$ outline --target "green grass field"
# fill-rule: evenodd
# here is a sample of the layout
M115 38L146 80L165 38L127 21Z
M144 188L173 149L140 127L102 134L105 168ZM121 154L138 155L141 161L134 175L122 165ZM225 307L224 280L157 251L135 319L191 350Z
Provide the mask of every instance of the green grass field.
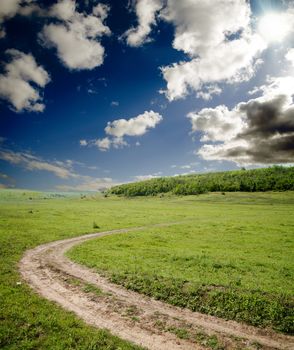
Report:
M86 243L71 251L70 255L75 259L90 266L94 266L115 281L135 290L163 299L171 303L199 310L199 302L204 300L201 295L208 296L202 311L226 317L240 319L259 325L269 324L287 333L293 319L289 311L293 298L293 227L294 193L234 193L223 195L216 193L202 196L127 199L111 197L91 196L82 199L78 196L40 193L17 190L0 190L0 349L139 349L103 331L88 327L74 316L54 304L39 297L24 284L19 284L20 278L17 266L25 250L46 242L93 232L172 221L189 220L184 224L162 229L154 229L135 233L103 238ZM248 305L247 320L242 312L236 313L231 305ZM248 301L248 295L253 295L256 311L252 319L251 305ZM261 311L260 319L267 315L265 322L256 318ZM210 303L215 300L215 307Z
M187 307L193 310L249 323L258 326L268 326L287 333L293 333L293 324L294 288L293 281L294 263L293 259L294 245L293 237L294 229L293 193L259 194L245 194L236 193L227 195L214 194L177 200L182 204L181 213L189 209L194 211L194 219L189 223L163 228L154 228L143 231L92 240L75 248L68 254L71 258L90 267L94 267L117 283L134 290L182 307ZM176 202L176 199L170 199L165 203Z

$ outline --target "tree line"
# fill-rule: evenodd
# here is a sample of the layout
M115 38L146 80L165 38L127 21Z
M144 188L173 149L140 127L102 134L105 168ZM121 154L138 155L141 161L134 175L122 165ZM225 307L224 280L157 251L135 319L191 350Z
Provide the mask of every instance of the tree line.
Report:
M234 192L238 191L245 192L285 191L290 190L294 190L294 167L272 166L274 167L247 170L244 168L241 170L209 173L185 175L181 176L153 178L154 179L115 186L108 190L108 194L131 197L136 196L154 196L160 194L169 193L177 195L195 195L210 192Z

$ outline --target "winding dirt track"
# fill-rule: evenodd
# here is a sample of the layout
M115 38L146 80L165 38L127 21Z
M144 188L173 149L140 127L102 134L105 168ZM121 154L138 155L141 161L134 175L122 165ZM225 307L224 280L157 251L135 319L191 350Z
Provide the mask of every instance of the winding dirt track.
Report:
M112 283L92 270L71 261L64 256L65 252L74 246L87 240L108 235L121 234L153 227L161 227L179 224L178 222L136 228L122 229L91 234L69 239L61 240L42 245L26 252L21 261L19 266L22 277L30 286L42 296L61 305L65 309L73 312L87 323L96 327L109 330L111 333L138 345L145 347L151 350L194 349L205 349L202 345L197 344L190 339L180 339L169 330L185 327L197 332L201 331L209 336L216 335L219 339L224 339L223 343L227 349L244 348L256 343L260 344L265 349L282 349L287 350L294 349L294 341L293 337L277 334L271 331L259 329L232 321L225 320L191 311L187 309L181 309L125 289ZM103 292L100 296L96 296L68 283L70 278L75 278L81 281L98 287ZM238 339L240 345L233 344Z

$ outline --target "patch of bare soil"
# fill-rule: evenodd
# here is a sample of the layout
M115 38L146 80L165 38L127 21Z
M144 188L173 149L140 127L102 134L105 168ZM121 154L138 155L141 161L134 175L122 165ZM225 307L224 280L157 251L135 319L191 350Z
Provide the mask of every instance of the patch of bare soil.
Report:
M292 337L234 322L178 308L125 289L112 283L92 270L71 261L63 254L73 246L90 239L115 234L119 234L146 229L147 227L123 229L84 235L79 237L44 244L26 252L19 265L22 277L30 286L42 296L57 303L66 309L73 312L87 323L98 328L108 329L114 335L151 350L169 350L176 349L191 350L212 348L217 349L280 349L287 350L294 349L294 341ZM162 227L179 223L152 225Z

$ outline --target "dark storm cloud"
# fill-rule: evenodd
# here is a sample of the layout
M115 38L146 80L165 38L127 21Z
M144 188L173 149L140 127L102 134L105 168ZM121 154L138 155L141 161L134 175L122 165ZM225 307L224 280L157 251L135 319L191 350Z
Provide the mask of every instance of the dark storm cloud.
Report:
M228 150L224 152L219 152L219 154L222 158L233 159L237 159L246 158L250 160L249 163L273 164L274 163L289 163L294 162L294 134L290 135L284 135L279 137L275 139L259 139L255 138L250 141L252 141L249 145L249 147L236 147Z
M285 95L279 95L267 102L251 101L246 104L242 104L240 107L240 111L246 112L248 127L245 132L238 135L236 139L246 139L249 143L249 148L244 152L256 163L274 163L276 162L285 163L294 161L294 107L292 106L286 109L284 107L289 97Z
M285 163L290 163L294 162L294 107L291 103L291 98L287 95L280 94L265 100L256 99L248 102L239 104L235 110L237 115L241 115L245 123L243 130L231 139L227 140L222 144L214 145L204 145L198 153L207 159L230 160L240 164L252 164L257 163L262 164Z
M248 129L243 133L239 136L249 138L259 137L266 138L278 134L286 134L290 132L294 132L294 108L293 106L285 110L283 108L287 102L289 96L283 95L279 95L269 101L261 102L254 100L240 105L240 111L245 112L247 117Z

